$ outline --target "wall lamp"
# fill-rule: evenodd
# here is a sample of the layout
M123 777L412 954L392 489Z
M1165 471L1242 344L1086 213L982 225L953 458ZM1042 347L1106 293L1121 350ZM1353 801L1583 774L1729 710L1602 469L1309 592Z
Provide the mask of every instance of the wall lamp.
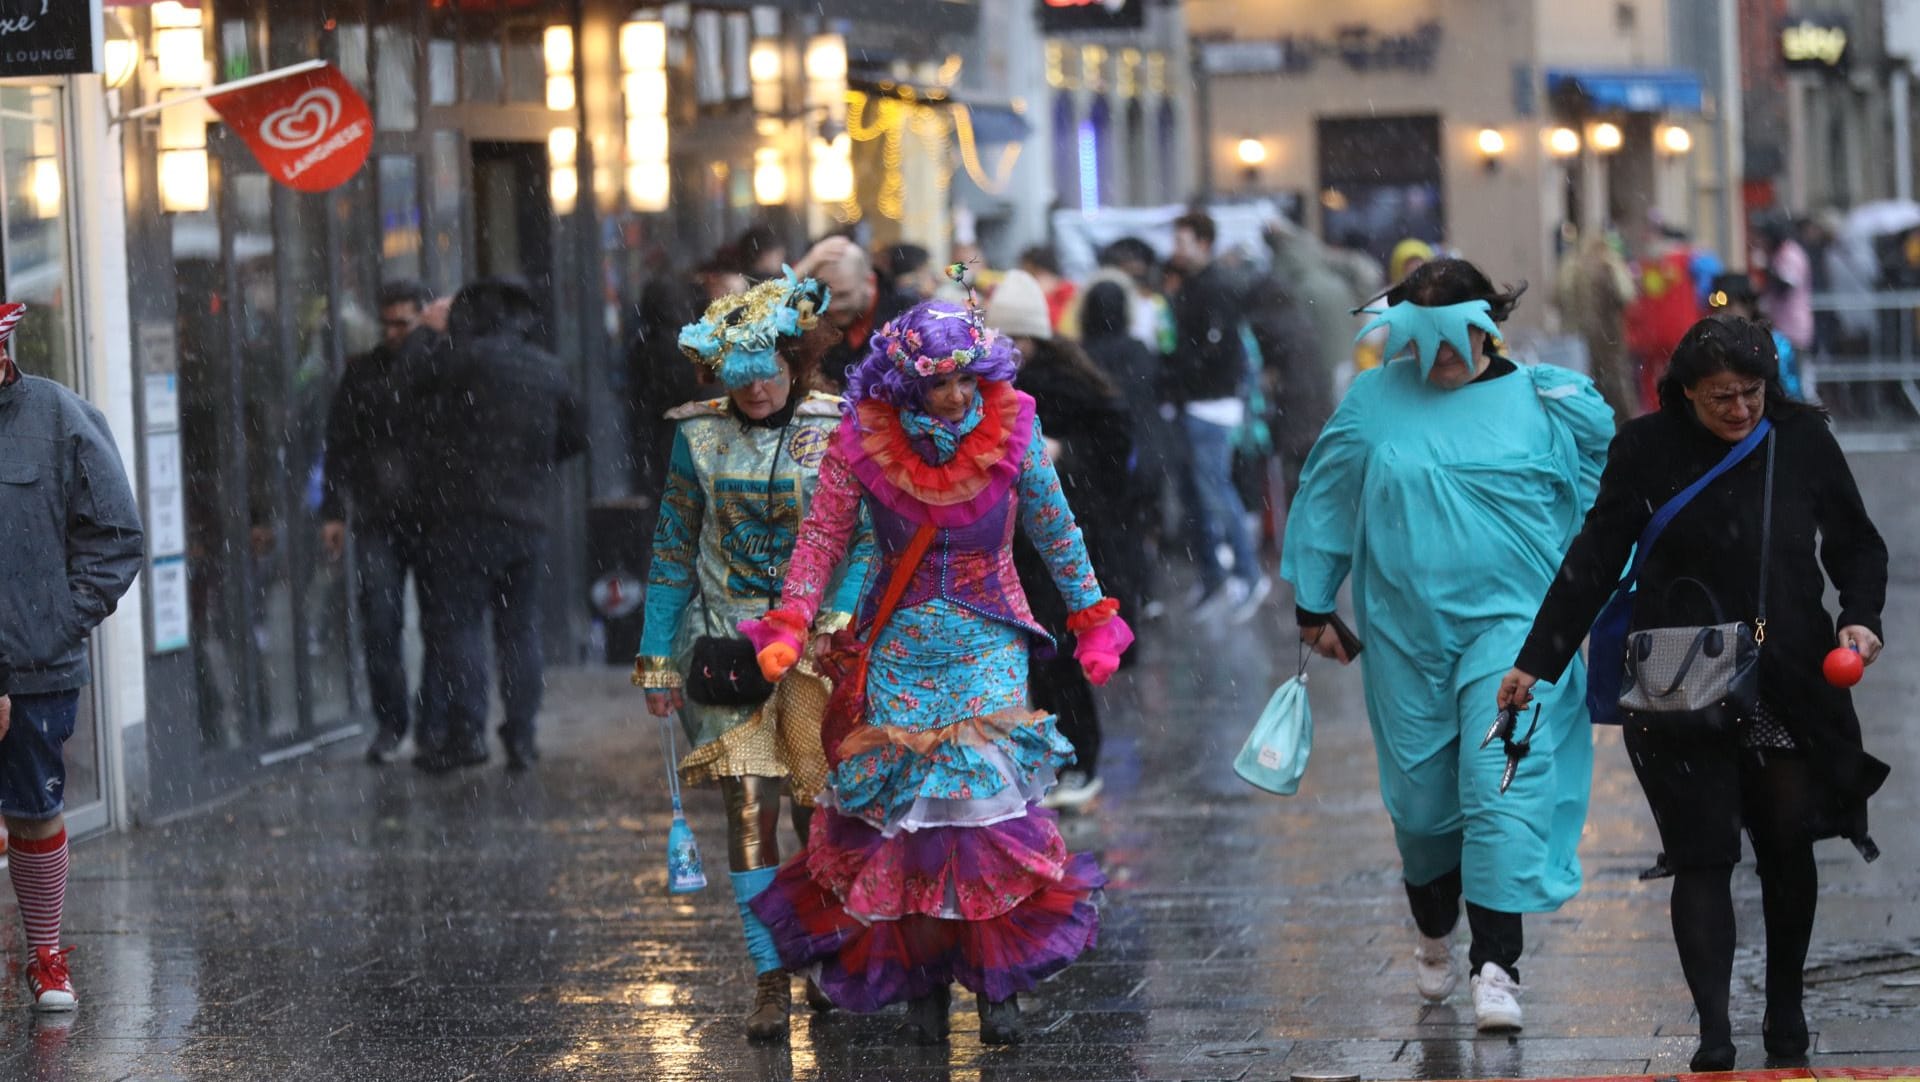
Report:
M1490 173L1498 170L1502 160L1508 150L1508 142L1504 134L1496 128L1486 127L1478 131L1475 138L1475 149L1481 157L1485 170Z

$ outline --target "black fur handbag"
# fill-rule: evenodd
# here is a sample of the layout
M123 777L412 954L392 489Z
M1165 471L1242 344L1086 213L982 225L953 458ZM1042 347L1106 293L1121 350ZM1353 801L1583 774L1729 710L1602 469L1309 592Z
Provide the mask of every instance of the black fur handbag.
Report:
M751 642L743 637L701 636L694 642L690 669L686 677L684 692L687 698L701 705L730 707L753 706L766 702L775 688L762 674Z

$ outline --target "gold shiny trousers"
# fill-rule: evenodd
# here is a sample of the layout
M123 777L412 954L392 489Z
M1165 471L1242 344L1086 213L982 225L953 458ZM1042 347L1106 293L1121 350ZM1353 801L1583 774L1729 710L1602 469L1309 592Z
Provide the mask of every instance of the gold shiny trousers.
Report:
M747 775L717 778L727 813L729 869L735 873L777 867L781 861L778 834L781 800L788 786L784 778ZM813 810L794 802L791 807L792 824L801 845L805 844Z

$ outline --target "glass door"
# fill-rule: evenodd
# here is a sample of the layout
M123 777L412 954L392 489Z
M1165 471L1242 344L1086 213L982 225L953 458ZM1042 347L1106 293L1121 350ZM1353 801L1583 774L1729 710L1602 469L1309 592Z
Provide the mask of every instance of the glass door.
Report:
M74 294L73 233L70 215L65 92L60 85L0 85L0 297L30 306L11 343L12 355L23 371L55 380L85 396L88 391L85 366L79 355ZM108 819L98 691L105 676L97 649L94 658L95 684L81 698L76 729L65 750L68 773L66 801L69 829L77 833L106 827Z

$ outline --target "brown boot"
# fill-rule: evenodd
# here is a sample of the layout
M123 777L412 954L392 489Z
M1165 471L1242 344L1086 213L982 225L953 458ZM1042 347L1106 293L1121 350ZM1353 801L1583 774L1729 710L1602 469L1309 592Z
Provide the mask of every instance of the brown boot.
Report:
M751 1042L770 1042L784 1038L788 1034L791 999L790 977L783 969L760 974L757 983L754 1009L747 1018L746 1033Z

